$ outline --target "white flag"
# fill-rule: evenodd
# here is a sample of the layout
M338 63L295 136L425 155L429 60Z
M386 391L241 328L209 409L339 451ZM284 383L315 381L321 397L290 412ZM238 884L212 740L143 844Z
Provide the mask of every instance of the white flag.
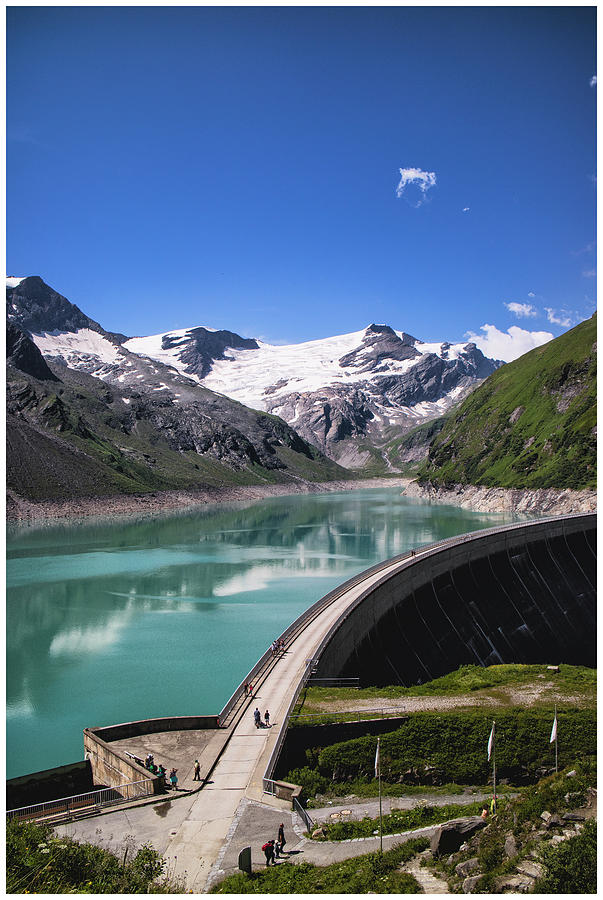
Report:
M488 746L487 750L488 754L488 761L490 761L493 746L494 742L495 728L495 723L493 722L491 731L488 742Z
M380 740L378 737L375 759L375 777L380 777Z
M550 739L550 743L552 743L556 741L557 735L557 717L555 713L555 716L552 728Z

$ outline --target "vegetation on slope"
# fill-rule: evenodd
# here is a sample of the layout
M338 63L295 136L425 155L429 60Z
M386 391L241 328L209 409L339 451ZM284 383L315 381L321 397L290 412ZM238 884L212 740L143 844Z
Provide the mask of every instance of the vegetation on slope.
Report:
M596 481L596 315L568 332L497 370L462 403L430 446L428 461L419 470L419 481L445 486L456 484L511 488L595 488Z
M450 713L441 711L413 713L402 726L380 736L382 781L391 784L486 784L492 768L485 751L493 719L496 719L496 758L498 776L515 785L532 782L554 765L554 751L549 741L555 709L528 709L517 708L508 710L460 709ZM309 766L289 772L284 780L302 785L307 793L333 791L335 786L357 781L373 784L373 792L378 792L374 776L374 763L377 739L373 734L307 751ZM568 707L558 710L558 753L562 764L571 756L574 760L596 753L596 711Z
M411 840L382 854L375 852L322 867L308 863L294 864L287 862L250 874L236 874L228 877L213 888L211 893L229 894L244 893L279 894L321 894L420 893L419 885L411 875L398 871L402 865L428 846L428 840L419 838Z
M6 835L6 889L8 894L23 893L139 894L150 893L182 893L184 885L174 882L164 874L165 862L148 844L138 848L126 844L119 858L109 851L88 843L80 843L65 837L57 838L50 826L14 820L7 822Z
M460 792L459 784L485 784L491 773L485 750L493 718L497 724L497 766L500 777L516 785L531 782L554 766L554 753L549 740L555 708L557 708L559 761L562 766L570 756L577 759L595 752L596 712L596 670L577 666L561 665L558 672L549 672L544 665L512 665L483 667L468 665L430 682L412 687L395 686L363 689L308 687L299 700L290 727L375 717L375 710L384 707L394 715L407 708L413 710L405 724L381 737L382 793L396 797L419 789L418 785L428 785L439 792ZM334 797L350 795L375 796L378 788L373 771L376 737L371 735L333 744L321 743L323 733L319 727L306 754L307 764L291 769L284 779L303 786L305 796L311 799L319 794ZM429 707L421 711L421 698L426 698Z
M526 871L526 861L537 880L531 882L530 891L537 894L560 893L596 893L597 850L596 845L596 821L591 817L595 811L590 805L596 793L596 770L592 761L582 761L521 791L520 796L499 805L496 817L456 853L431 863L438 875L447 877L450 891L454 893L465 892L464 880L468 870L472 873L471 893L516 893L522 891L514 881L517 872ZM540 877L536 876L539 868L543 871Z

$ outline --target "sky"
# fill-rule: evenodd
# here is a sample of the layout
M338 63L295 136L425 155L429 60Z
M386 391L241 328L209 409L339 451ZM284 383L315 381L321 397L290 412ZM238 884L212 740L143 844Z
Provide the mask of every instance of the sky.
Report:
M590 7L24 7L7 8L7 265L9 276L38 275L107 329L134 337L202 324L277 343L294 343L360 330L372 322L385 323L427 342L474 340L487 355L509 361L591 316L595 309L596 243L596 8Z

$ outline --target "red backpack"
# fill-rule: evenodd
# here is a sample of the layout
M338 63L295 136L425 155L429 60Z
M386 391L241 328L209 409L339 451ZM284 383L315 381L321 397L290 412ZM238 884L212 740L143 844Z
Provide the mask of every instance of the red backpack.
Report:
M270 843L268 842L264 844L261 849L265 852L270 847Z

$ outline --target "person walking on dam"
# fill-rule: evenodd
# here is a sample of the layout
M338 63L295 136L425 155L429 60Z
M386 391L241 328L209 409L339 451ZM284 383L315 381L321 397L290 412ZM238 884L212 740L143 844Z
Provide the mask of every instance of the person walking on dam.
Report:
M200 764L197 758L194 763L194 775L193 780L200 781Z
M254 720L256 728L259 728L261 725L261 714L258 708L256 707L254 711Z
M284 823L280 823L278 830L278 842L280 845L280 852L283 852L286 841L284 831Z
M270 715L268 710L266 710L264 716L265 724L266 728L270 726Z

